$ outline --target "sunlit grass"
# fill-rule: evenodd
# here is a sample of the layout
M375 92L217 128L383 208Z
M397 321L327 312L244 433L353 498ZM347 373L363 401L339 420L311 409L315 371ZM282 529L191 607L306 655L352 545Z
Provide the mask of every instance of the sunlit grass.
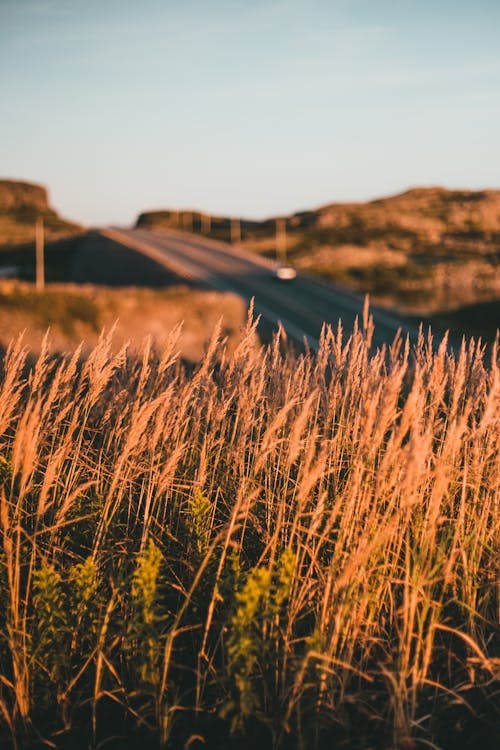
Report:
M318 355L292 353L277 339L269 349L257 346L251 321L234 355L228 356L216 331L203 361L191 372L178 363L175 335L160 354L145 344L141 359L125 350L115 355L105 335L87 359L50 357L44 349L33 368L27 369L22 341L14 342L6 355L0 383L0 520L1 524L0 631L0 732L6 746L27 747L43 739L55 746L90 747L114 736L120 748L132 734L164 746L242 746L322 748L455 747L477 735L485 749L493 744L498 719L499 530L500 469L499 452L500 376L497 348L487 357L473 340L455 356L423 339L414 350L398 338L388 350L371 351L371 325L368 320L348 337L326 328Z

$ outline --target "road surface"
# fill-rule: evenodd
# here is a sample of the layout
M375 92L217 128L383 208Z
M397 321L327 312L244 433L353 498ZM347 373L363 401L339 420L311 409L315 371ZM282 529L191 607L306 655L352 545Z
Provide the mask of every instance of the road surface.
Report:
M102 234L119 243L136 250L183 278L223 291L230 291L242 296L248 303L253 298L256 312L273 326L280 322L290 337L301 343L305 340L312 349L317 350L322 325L326 323L336 326L340 318L345 332L352 330L356 316L362 319L363 297L302 274L292 281L278 281L274 273L275 263L271 260L245 250L200 236L172 230L120 229L110 228L101 230ZM391 343L398 329L414 337L415 331L410 329L394 315L373 306L371 310L375 324L374 344Z

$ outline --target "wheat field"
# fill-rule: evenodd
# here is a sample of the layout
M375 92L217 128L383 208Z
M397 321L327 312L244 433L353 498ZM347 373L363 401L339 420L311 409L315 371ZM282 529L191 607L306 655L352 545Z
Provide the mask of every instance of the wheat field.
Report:
M0 385L0 748L97 748L102 747L370 749L497 747L500 718L500 555L500 371L497 345L487 352L471 339L455 355L423 334L415 346L398 336L390 347L375 351L371 346L373 327L366 310L363 323L351 333L324 328L319 353L291 351L280 332L268 348L257 343L252 315L237 347L229 356L216 329L203 361L195 368L183 366L176 352L177 329L161 353L145 342L142 353L112 352L112 333L104 334L88 357L50 355L47 340L37 361L28 365L22 339L12 342L4 358Z

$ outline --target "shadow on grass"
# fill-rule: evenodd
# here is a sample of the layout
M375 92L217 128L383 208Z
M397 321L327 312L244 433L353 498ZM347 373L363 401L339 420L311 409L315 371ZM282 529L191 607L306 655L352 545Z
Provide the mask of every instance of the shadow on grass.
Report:
M500 327L500 298L492 301L463 306L455 310L436 314L422 318L417 316L406 316L407 320L414 325L418 325L422 319L425 326L431 326L434 331L439 332L449 331L451 340L459 344L463 336L481 338L484 342L493 343Z

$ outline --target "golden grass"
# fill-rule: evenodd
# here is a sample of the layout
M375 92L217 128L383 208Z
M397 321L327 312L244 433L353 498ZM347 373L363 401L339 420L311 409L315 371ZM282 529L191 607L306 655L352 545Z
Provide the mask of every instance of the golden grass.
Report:
M96 747L111 735L138 736L159 746L261 747L458 747L476 733L486 750L498 723L499 530L500 470L499 452L500 376L497 347L488 355L471 339L455 357L422 337L415 349L398 337L388 350L371 351L372 324L368 319L349 336L325 328L318 354L293 354L278 337L270 348L257 347L251 319L236 351L228 356L216 330L203 362L189 373L177 361L175 333L160 354L145 344L141 360L124 349L113 355L110 337L104 335L88 358L51 358L44 347L34 367L26 369L22 340L13 341L5 358L0 384L0 520L1 524L0 635L0 724L6 747L26 747L42 738L56 747Z

